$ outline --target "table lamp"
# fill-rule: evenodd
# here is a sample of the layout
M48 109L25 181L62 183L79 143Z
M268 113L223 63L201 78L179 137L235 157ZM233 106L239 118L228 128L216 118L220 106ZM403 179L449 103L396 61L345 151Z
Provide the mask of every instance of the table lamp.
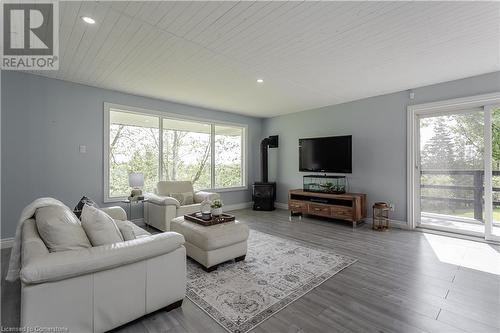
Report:
M129 173L129 186L132 187L131 193L129 197L129 200L139 200L143 199L142 192L141 188L144 186L144 177L143 173L139 173L131 172L133 173Z

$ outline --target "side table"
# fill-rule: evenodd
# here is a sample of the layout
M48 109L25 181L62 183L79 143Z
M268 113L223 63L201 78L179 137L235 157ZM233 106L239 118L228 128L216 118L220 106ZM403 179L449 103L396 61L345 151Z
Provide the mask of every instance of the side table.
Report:
M123 203L128 204L128 219L131 221L133 221L132 214L132 204L135 203L140 203L142 202L143 204L149 200L146 198L142 199L132 200L127 199L120 201Z

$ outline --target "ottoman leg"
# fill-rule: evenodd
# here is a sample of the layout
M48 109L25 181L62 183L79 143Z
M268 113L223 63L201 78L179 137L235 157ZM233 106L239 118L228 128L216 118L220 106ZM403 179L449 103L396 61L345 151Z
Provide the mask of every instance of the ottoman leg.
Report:
M169 305L164 308L165 311L168 312L174 309L182 306L183 301L182 299L180 300L175 302Z
M203 269L207 272L211 272L217 270L218 265L215 265L210 267L206 267L202 265Z
M235 262L237 262L245 260L246 255L245 255L235 258Z

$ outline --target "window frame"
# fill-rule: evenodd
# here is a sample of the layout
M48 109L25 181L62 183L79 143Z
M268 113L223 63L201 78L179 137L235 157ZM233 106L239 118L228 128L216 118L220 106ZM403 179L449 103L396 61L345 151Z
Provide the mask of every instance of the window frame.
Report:
M110 176L109 151L110 113L111 109L115 109L121 112L125 112L140 115L151 116L155 116L159 118L159 136L163 138L163 119L169 119L187 121L209 124L211 128L211 160L212 164L211 177L211 186L215 186L215 166L214 168L215 156L214 152L215 144L215 128L217 125L224 126L232 126L242 128L241 171L242 185L230 187L214 188L214 187L203 189L214 192L226 192L248 190L248 138L248 125L246 124L222 121L208 118L187 116L169 112L147 109L133 106L104 102L103 109L104 118L103 121L103 131L104 135L103 142L103 179L104 203L108 203L119 202L127 198L126 196L120 197L110 197L109 189ZM159 180L163 180L162 166L163 162L162 154L163 150L163 139L161 139L158 164L158 172Z

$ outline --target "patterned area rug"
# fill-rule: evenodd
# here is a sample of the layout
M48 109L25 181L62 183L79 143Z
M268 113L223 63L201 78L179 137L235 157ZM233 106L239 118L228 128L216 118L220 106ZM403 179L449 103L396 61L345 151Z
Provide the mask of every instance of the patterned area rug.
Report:
M187 289L187 297L207 313L228 331L234 333L242 333L247 332L285 307L356 261L354 259L338 255L330 251L306 246L301 243L252 230L249 239L246 260L237 263L229 262L218 267L217 271L207 273L195 262L188 260Z

